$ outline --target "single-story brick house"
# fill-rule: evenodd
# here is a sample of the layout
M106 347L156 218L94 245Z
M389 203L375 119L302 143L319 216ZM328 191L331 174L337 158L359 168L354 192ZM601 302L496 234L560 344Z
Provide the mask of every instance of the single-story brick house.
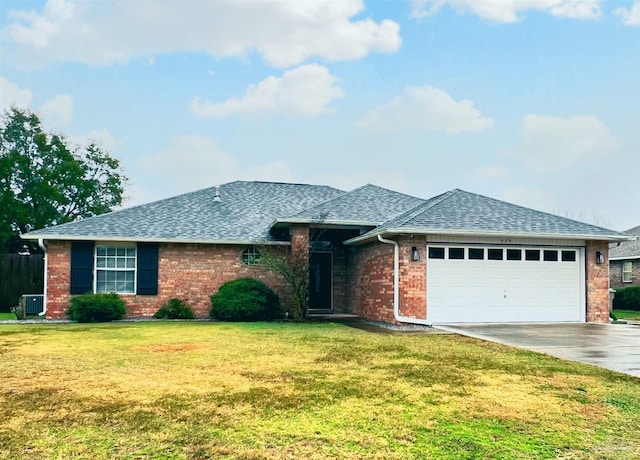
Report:
M640 239L633 241L624 241L612 244L609 251L610 283L610 287L614 289L637 285L640 285ZM625 231L624 233L633 236L640 237L640 225Z
M422 324L464 322L608 322L609 244L630 239L628 235L456 189L426 200L367 184L348 193L328 186L238 181L66 224L27 233L22 238L36 240L46 250L45 305L47 318L63 318L73 295L88 292L119 292L126 301L128 317L148 317L173 296L187 300L199 317L207 316L210 305L209 297L226 281L242 277L255 277L282 293L283 281L256 262L256 252L268 248L279 250L310 249L310 310L320 313L344 312L379 321Z

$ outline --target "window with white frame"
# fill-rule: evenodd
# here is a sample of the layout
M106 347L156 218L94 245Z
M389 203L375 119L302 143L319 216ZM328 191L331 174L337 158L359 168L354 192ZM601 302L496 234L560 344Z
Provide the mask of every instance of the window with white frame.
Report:
M632 261L627 261L622 263L622 281L626 283L628 283L632 282Z
M258 249L252 246L252 247L247 248L243 251L242 256L242 261L247 265L258 265L260 262L260 253Z
M97 245L95 256L95 292L103 293L135 294L136 266L136 246L102 245Z

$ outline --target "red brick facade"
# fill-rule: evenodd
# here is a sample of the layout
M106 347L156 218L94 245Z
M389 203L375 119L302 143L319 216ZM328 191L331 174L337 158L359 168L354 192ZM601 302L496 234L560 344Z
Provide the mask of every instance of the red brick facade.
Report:
M587 305L586 318L587 322L609 323L609 272L608 249L608 242L595 241L587 242L586 253L586 276L587 280L586 295ZM596 252L601 252L604 257L604 263L600 264L596 263Z
M394 246L386 243L375 242L352 248L349 252L347 279L349 290L346 298L348 311L373 320L391 323L397 323L394 317ZM399 265L400 269L399 288L399 315L425 320L426 315L426 271L425 254L426 240L422 235L414 238L404 237L399 239L400 249ZM412 247L416 247L420 254L420 261L411 261Z
M159 247L159 292L156 296L123 295L127 308L127 317L150 317L168 300L175 297L183 299L191 306L198 317L207 317L210 309L210 296L226 281L244 277L252 277L263 281L277 292L283 300L284 284L280 277L259 266L247 266L242 261L242 251L248 246L232 245L172 244L164 243ZM396 323L393 312L394 245L372 242L358 246L344 246L336 243L333 253L333 306L335 312L348 312L373 320ZM398 238L400 246L400 315L420 319L426 319L428 281L426 277L426 240L424 236ZM586 249L587 304L586 317L588 322L609 322L609 285L608 242L588 242ZM70 302L70 242L49 241L48 246L48 277L47 318L64 318ZM292 239L292 251L309 251L309 226L293 226L291 231ZM597 250L605 256L605 264L595 264ZM419 261L410 260L413 246L420 252Z
M177 244L159 244L159 264L158 295L121 295L127 305L127 317L150 317L170 298L179 298L184 300L190 305L197 317L208 317L211 304L209 298L223 283L237 278L248 277L259 279L276 291L282 299L283 285L281 278L258 265L248 266L242 262L242 252L248 246L230 245ZM65 318L70 302L70 259L71 243L52 241L48 245L47 257L48 261L47 318Z

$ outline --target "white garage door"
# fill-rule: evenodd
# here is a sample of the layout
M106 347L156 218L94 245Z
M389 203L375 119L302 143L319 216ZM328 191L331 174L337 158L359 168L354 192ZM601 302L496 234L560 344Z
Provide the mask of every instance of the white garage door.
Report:
M437 323L476 322L579 322L585 320L584 283L584 249L574 247L550 247L459 245L429 244L427 248L427 320Z

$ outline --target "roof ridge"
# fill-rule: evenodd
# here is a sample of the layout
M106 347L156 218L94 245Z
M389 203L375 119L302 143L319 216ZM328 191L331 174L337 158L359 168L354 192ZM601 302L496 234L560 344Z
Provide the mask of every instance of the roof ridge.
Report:
M371 184L365 184L354 189L350 191L345 192L342 194L316 204L310 207L299 211L288 217L294 217L294 216L308 212L318 207L325 205L325 204L351 194ZM341 191L341 189L335 189Z
M400 225L404 224L415 217L419 214L439 204L457 193L462 190L454 189L435 196L416 206L406 211L401 215L391 219L380 226L381 227L385 226L389 222L393 221L395 219L399 219L406 215L408 217L401 221Z

